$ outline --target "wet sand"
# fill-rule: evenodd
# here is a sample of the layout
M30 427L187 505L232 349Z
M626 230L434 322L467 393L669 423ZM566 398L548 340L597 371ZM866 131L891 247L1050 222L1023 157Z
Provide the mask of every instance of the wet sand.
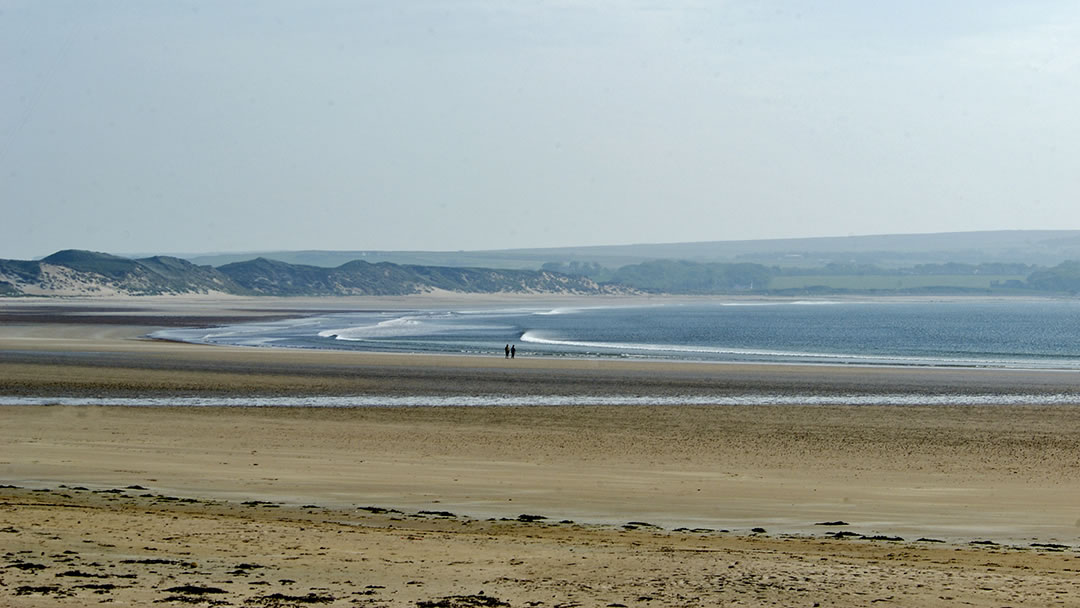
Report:
M920 394L1040 391L1055 394L1075 391L1073 373L729 365L370 355L204 347L139 340L153 324L53 322L41 318L0 326L0 395L248 395L252 408L0 406L0 486L0 514L0 604L33 605L219 601L235 605L477 605L711 605L720 603L861 606L876 601L901 605L1065 605L1080 591L1075 575L1080 533L1080 408L1072 406L812 406L259 408L259 396L286 394L423 394L431 392L534 394L712 394L723 391L860 393L912 390ZM220 304L199 309L213 318L240 313ZM169 323L191 323L190 307L178 306ZM281 314L281 304L242 314Z

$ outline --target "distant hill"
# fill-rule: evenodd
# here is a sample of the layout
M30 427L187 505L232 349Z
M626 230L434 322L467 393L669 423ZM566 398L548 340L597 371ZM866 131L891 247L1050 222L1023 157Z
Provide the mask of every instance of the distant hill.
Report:
M78 250L64 250L37 261L0 260L0 292L9 295L48 295L63 296L86 295L119 295L124 294L153 295L199 293L236 293L244 290L225 275L208 266L198 266L186 260L160 256L136 260L108 254Z
M205 254L184 256L194 263L218 266L260 257L291 263L333 268L354 260L440 266L533 269L539 269L548 263L595 263L613 270L626 265L664 259L710 263L752 262L769 266L796 267L816 267L831 264L870 264L891 268L928 264L964 263L971 264L1002 262L1052 266L1070 259L1080 259L1080 230L1052 231L991 231L731 241L475 251L383 251L364 250L344 251L268 251L245 254Z
M333 268L293 264L262 258L253 260L223 265L218 270L252 293L271 295L404 295L440 290L471 293L561 293L584 294L616 293L626 291L602 286L591 279L579 276L574 277L549 271L480 269L394 264L385 262L376 264L355 260Z
M600 285L590 278L543 271L435 267L354 261L332 268L290 264L263 258L224 265L219 268L195 264L179 258L162 256L134 259L103 253L78 250L64 250L37 261L0 260L0 295L73 296L102 295L225 294L254 295L405 295L439 290L479 293L565 293L580 294L625 293L626 289Z
M627 293L687 294L749 294L794 296L850 294L1080 294L1080 254L1080 231L1012 231L994 232L628 246L440 254L436 252L359 253L362 257L331 266L290 262L263 256L212 266L170 256L132 258L80 250L64 250L37 261L0 260L0 296L36 295L47 296L193 294L229 294L291 296L402 295L442 291L468 293L622 294ZM391 257L458 260L490 259L491 265L414 264L372 260ZM294 252L295 256L325 260L346 258L350 252ZM540 263L539 269L494 267L527 263Z

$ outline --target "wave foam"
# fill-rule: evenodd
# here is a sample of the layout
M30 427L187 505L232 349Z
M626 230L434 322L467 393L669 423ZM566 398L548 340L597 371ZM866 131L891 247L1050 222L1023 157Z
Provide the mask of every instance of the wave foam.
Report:
M414 336L427 336L452 332L477 332L504 329L507 327L493 324L470 324L460 322L461 315L453 314L435 314L419 316L405 316L384 320L377 323L323 330L318 332L319 337L345 341L381 340Z
M345 328L324 330L317 333L318 337L349 341L358 341L376 338L382 338L412 335L420 335L431 332L426 324L417 318L411 317L399 317L372 324L355 326Z
M987 367L1014 368L1058 368L1055 364L1048 363L1041 365L1029 360L949 357L915 357L909 356L787 351L725 347L641 343L620 343L555 339L542 336L539 331L529 330L521 335L521 342L558 347L589 349L622 353L661 353L675 355L681 354L764 358L782 361L787 360L813 362L839 362L851 364L886 364L920 366Z
M780 351L745 349L726 347L641 343L622 343L569 340L546 338L533 330L525 331L520 339L524 342L546 345L596 349L601 350L635 351L675 353L689 353L719 355L748 355L752 356L814 358L847 359L855 357L854 355L821 353L807 353Z

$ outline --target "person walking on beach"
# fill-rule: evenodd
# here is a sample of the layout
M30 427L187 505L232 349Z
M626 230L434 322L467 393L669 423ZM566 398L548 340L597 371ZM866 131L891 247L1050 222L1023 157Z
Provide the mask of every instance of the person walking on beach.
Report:
M510 358L513 359L515 358L516 350L516 345L512 345L510 348Z
M505 358L509 358L510 356L510 345L506 343L505 349L504 347Z

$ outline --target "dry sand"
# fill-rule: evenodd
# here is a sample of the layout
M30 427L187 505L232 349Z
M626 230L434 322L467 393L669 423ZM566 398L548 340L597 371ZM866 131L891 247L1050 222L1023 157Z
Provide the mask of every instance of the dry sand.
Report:
M669 407L221 408L0 406L0 486L0 512L0 606L120 604L403 606L613 606L794 605L1015 606L1080 605L1080 407L1060 406L781 406ZM203 347L138 340L149 328L244 316L295 314L296 302L155 302L137 300L118 307L69 303L67 313L40 303L3 304L0 313L0 395L241 395L258 407L260 395L349 394L703 394L749 392L1072 392L1074 374L568 361L488 358L388 356Z

